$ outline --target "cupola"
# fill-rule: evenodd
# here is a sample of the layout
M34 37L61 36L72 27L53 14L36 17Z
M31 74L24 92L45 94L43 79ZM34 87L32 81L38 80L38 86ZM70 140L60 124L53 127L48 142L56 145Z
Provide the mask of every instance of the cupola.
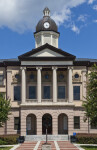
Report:
M59 35L58 28L55 22L50 16L50 12L49 8L46 7L43 11L43 15L44 14L42 19L39 21L36 27L36 32L34 33L36 44L36 48L43 45L47 43L58 48L58 41Z

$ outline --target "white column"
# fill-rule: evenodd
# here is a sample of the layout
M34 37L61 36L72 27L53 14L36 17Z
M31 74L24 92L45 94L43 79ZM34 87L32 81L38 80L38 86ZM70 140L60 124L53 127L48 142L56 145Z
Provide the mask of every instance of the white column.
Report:
M82 71L82 99L85 100L86 94L86 76L87 70L85 69L83 70Z
M37 95L38 103L41 103L41 73L42 67L38 67L36 68L37 70Z
M26 99L26 67L21 67L22 73L22 80L21 80L22 82L21 86L22 84L21 90L22 88L22 96L21 100L22 98L22 103L25 103Z
M72 72L73 68L72 67L68 67L68 102L71 103L73 102L73 91L72 78Z
M57 67L52 67L53 71L53 102L57 102Z

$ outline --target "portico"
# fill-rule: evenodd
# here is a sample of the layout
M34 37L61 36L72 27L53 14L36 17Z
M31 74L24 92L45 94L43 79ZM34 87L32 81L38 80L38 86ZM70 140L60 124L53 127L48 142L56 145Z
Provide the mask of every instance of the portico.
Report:
M60 67L56 66L50 67L44 67L40 66L42 67L31 68L30 66L30 73L32 69L32 74L34 77L33 73L33 69L35 73L36 71L36 82L34 82L34 86L35 85L37 90L36 93L36 98L31 99L30 97L30 99L26 96L28 95L27 92L27 75L29 71L29 67L21 67L21 77L23 82L22 83L22 87L21 85L22 91L22 99L21 104L25 104L27 101L28 98L32 104L32 102L35 102L41 103L44 102L51 102L55 103L60 102L72 103L73 101L73 93L72 76L72 67ZM50 85L50 95L48 99L47 98L43 98L43 85L48 86ZM58 98L58 85L60 86L64 86L65 88L64 90L65 94L64 99L62 98ZM44 77L42 75L43 71L44 73ZM41 79L43 78L48 78L50 79ZM47 75L48 77L45 76ZM59 79L62 78L64 79ZM47 81L42 81L45 80ZM58 74L59 73L61 74ZM49 75L50 74L52 75ZM31 86L31 83L30 84ZM36 99L36 102L35 100ZM46 100L43 100L44 99Z

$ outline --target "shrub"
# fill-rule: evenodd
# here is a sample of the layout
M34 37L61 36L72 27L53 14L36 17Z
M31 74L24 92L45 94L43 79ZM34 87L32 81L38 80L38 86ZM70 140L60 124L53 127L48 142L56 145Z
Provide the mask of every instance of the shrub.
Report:
M11 145L19 143L17 141L17 137L18 139L19 135L2 135L4 136L0 136L0 145Z
M77 139L77 142L81 144L97 144L97 134L78 134L76 135Z

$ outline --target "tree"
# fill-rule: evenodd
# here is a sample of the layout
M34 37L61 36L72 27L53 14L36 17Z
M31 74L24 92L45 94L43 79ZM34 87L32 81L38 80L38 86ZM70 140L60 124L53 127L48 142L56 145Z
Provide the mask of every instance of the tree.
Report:
M0 95L0 126L1 128L8 119L8 115L11 113L9 113L11 108L10 101L11 100L7 100L5 99L3 94L1 92Z
M87 86L87 93L86 100L83 105L85 109L86 113L85 114L87 120L89 117L90 123L91 124L95 126L97 126L97 67L95 63L91 70L91 72L87 75L88 79Z

